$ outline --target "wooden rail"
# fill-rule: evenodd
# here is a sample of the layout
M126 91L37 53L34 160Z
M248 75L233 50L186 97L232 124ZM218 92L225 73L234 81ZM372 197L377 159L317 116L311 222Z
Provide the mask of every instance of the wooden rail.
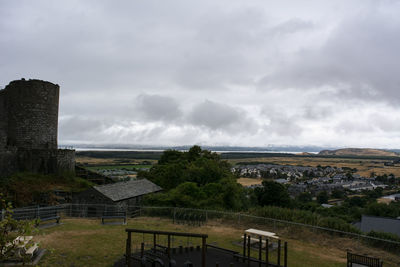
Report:
M370 267L382 267L383 265L383 261L382 261L378 258L371 257L363 255L360 255L354 254L348 251L347 254L347 266L350 267L351 267L353 263L355 264L359 264Z
M131 242L132 240L132 233L149 234L153 234L153 246L155 249L157 245L156 240L156 235L165 235L168 237L168 241L167 252L168 258L171 258L171 236L178 236L187 237L202 238L202 267L206 267L206 240L209 236L206 234L186 233L178 232L160 231L154 230L132 229L126 229L127 234L126 249L126 263L129 267L133 267L132 258ZM142 249L141 255L143 253L144 247L142 242L141 250Z

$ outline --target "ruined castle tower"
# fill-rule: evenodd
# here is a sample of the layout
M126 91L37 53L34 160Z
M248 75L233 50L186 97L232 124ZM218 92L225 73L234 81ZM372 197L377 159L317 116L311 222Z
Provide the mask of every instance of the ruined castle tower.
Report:
M46 173L53 173L67 171L73 171L75 163L74 156L74 150L59 150L57 143L58 121L59 86L49 82L38 80L23 80L13 81L2 90L0 90L0 176L5 176L17 171L24 171Z

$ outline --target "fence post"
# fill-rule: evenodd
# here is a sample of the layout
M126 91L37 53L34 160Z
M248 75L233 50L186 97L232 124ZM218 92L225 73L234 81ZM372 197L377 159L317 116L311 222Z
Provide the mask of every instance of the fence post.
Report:
M281 260L281 241L279 238L278 242L277 257L277 262L278 266L280 266Z
M287 242L285 240L284 245L284 267L287 267L287 254L288 250L287 246Z
M269 240L270 239L266 238L266 266L269 266Z
M128 235L126 243L126 264L130 267L132 266L131 253L131 232L128 232Z
M250 256L251 250L250 252L251 246L251 237L249 234L247 237L247 266L250 266Z
M243 240L243 262L245 262L246 254L246 247L247 235L248 234L244 233Z
M176 222L176 207L174 207L173 214L173 224L177 223Z
M261 267L262 255L262 238L263 237L259 236L259 267Z

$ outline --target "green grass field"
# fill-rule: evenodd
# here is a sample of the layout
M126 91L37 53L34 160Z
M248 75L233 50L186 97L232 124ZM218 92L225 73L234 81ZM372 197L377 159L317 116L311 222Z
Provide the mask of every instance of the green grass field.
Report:
M92 171L107 170L120 170L124 169L129 170L138 170L143 168L148 169L153 165L98 165L100 166L96 166L84 167Z
M100 219L62 219L62 225L42 230L35 236L35 240L40 243L40 247L47 249L48 251L39 263L39 266L110 266L124 255L126 237L125 228L149 229L201 233L205 233L209 235L207 242L226 248L241 252L241 237L244 230L251 227L227 224L221 221L211 221L207 225L199 227L186 226L173 224L171 220L160 218L141 217L129 220L127 225L101 225ZM331 238L311 233L303 233L304 239L292 238L301 234L297 231L294 236L290 232L282 233L281 238L288 243L288 265L293 267L326 266L345 266L346 258L345 247L354 246L352 241L342 238ZM369 252L381 255L385 262L385 266L397 266L400 262L399 256L373 249ZM173 246L185 245L190 244L196 246L201 240L182 238L171 241ZM133 236L133 249L138 248L143 239L143 235L137 234ZM153 237L149 236L143 240L147 243L152 243ZM272 261L276 261L276 253L271 253ZM252 256L256 257L257 252L253 251ZM160 240L161 245L167 240Z

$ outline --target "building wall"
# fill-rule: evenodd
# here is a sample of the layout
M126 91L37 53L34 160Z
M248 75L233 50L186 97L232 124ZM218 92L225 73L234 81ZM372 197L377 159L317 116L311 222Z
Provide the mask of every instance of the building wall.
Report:
M43 149L18 149L17 154L17 162L18 170L23 172L23 171L47 174L51 173L74 172L75 162L75 150Z
M110 199L106 197L98 191L92 187L84 191L73 195L73 203L78 204L101 204L114 205L115 203Z
M18 80L10 83L4 90L6 94L6 102L8 113L8 145L15 146L19 148L34 149L57 149L58 110L59 94L59 86L48 82L37 80Z
M78 204L98 204L115 205L121 208L125 208L129 206L136 206L140 205L142 198L142 196L134 197L129 199L118 201L113 201L109 198L105 196L101 193L92 187L82 192L73 195L73 203Z

